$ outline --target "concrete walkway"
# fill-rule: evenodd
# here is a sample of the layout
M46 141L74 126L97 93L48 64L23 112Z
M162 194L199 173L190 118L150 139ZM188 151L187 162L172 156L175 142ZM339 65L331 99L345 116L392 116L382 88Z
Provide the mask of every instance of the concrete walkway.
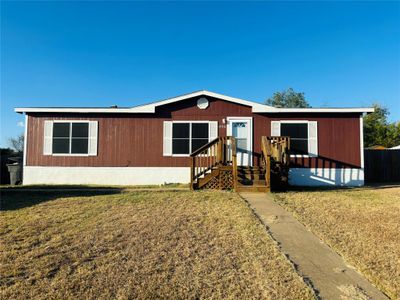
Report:
M342 257L335 252L325 244L298 221L288 212L279 205L273 201L273 196L261 193L241 193L241 196L248 202L255 212L268 227L271 234L275 240L279 243L282 250L296 266L300 275L309 280L320 298L325 299L389 299L370 283L352 267L346 264Z

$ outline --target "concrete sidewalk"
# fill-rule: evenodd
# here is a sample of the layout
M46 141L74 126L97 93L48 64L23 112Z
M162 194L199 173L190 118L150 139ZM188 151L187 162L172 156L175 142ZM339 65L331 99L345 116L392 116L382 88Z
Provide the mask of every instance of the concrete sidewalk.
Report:
M300 275L309 280L318 294L323 299L388 299L385 295L376 288L352 267L346 264L342 257L335 252L312 233L298 221L288 212L279 205L273 201L273 196L268 194L260 193L241 193L240 195L248 202L255 212L268 227L271 234L275 240L279 243L282 250L296 266Z

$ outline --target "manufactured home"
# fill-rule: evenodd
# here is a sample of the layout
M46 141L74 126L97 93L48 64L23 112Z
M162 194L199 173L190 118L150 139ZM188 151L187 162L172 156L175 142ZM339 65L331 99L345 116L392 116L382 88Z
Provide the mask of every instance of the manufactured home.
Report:
M252 172L265 166L265 156L263 152L263 137L290 137L290 149L286 149L289 184L305 186L361 186L364 182L363 139L363 114L373 112L373 108L277 108L254 102L206 91L198 91L184 95L134 107L122 108L114 106L105 108L91 107L49 107L15 108L16 112L26 114L25 147L23 165L23 184L89 184L112 185L140 185L174 183L192 183L211 174L224 155L226 162L234 160L235 168Z

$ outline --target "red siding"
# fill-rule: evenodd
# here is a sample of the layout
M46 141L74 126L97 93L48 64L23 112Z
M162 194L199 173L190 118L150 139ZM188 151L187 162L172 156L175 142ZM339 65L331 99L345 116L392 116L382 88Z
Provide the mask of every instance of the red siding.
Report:
M270 135L270 120L318 120L318 136L319 158L293 160L293 165L299 167L360 167L360 159L359 114L300 114L281 115L271 114L252 114L250 107L210 98L210 106L205 110L198 109L196 105L197 98L193 98L157 108L156 114L29 114L28 127L27 166L100 166L104 167L121 166L149 167L160 166L188 166L189 161L188 157L164 157L162 152L163 142L163 120L201 120L218 121L220 137L226 135L226 125L222 123L222 119L228 117L249 116L253 117L253 135L255 164L257 164L260 151L260 136L265 135ZM71 119L98 120L99 124L98 149L98 155L90 157L52 156L43 156L43 122L49 119Z

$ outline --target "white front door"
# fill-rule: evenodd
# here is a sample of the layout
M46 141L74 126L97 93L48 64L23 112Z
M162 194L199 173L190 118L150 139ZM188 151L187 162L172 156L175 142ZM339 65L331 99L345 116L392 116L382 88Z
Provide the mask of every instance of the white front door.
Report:
M237 156L237 165L242 166L252 166L252 118L238 117L227 117L227 135L232 136L236 138Z

